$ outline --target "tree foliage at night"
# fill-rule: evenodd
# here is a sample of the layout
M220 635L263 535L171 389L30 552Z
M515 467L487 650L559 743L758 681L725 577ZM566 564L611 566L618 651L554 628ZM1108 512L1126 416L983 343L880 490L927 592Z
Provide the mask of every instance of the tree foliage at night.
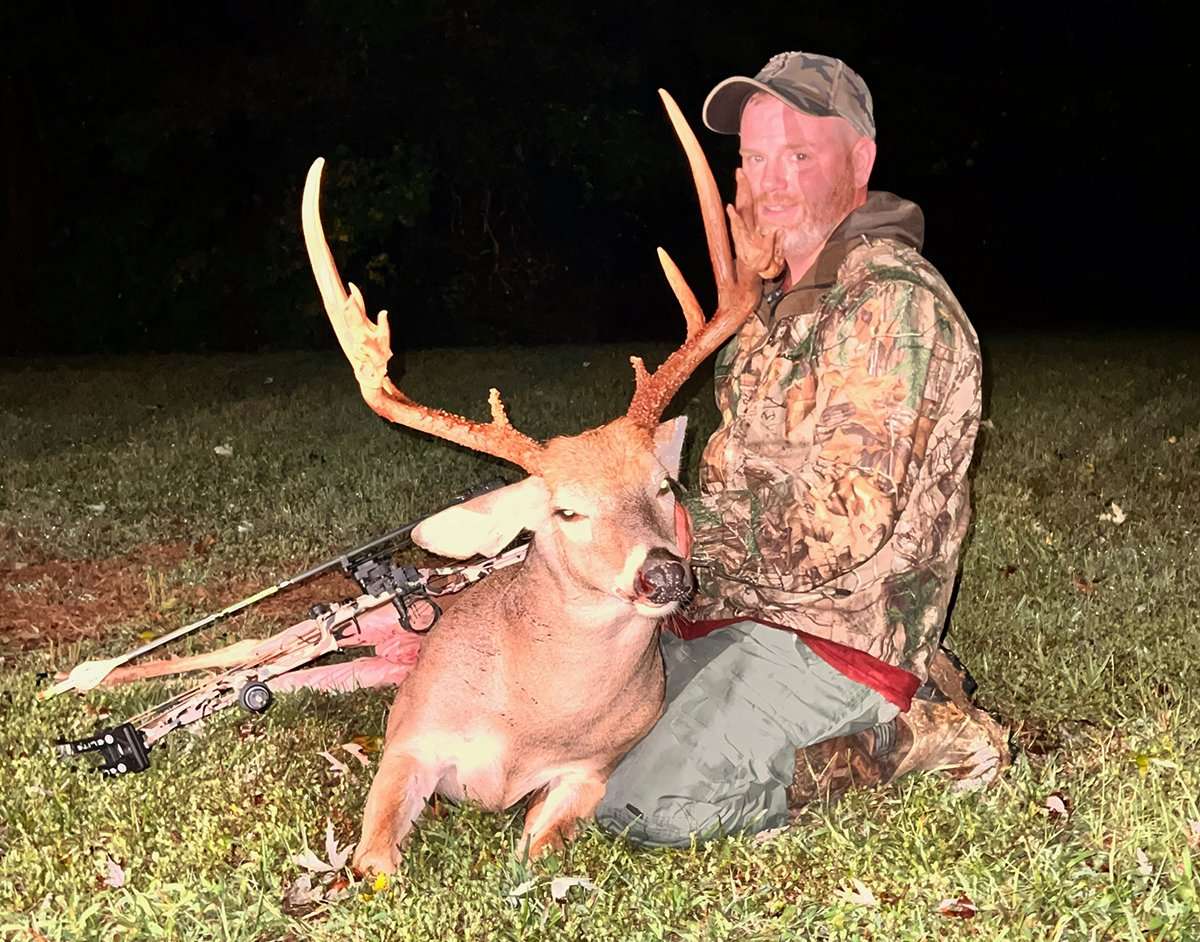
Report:
M856 16L812 10L765 19L742 8L690 13L630 3L579 5L433 2L163 5L140 3L12 4L3 15L7 138L23 143L6 154L5 309L15 350L247 349L323 345L330 340L311 287L298 227L299 186L313 157L327 156L326 217L343 274L362 284L369 305L402 311L406 345L675 337L679 318L654 262L653 245L668 245L706 296L707 265L687 172L654 94L659 85L673 91L696 126L707 89L726 74L751 73L781 48L809 48L842 56L867 77L875 94L881 149L875 184L922 202L929 218L928 251L978 319L1016 305L1052 307L1057 286L1038 261L1063 250L1060 214L1077 230L1104 226L1114 166L1125 92L1092 81L1119 37L1097 38L1067 12L1032 26L984 5L962 24L881 4ZM735 144L708 134L703 137L722 185L731 182ZM1077 285L1108 278L1092 256ZM1089 155L1085 169L1060 158L1068 146Z

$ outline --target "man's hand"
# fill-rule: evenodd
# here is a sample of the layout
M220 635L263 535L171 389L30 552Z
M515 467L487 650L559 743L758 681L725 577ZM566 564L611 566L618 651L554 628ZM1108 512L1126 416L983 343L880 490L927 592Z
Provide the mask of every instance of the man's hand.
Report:
M725 207L730 223L738 265L765 280L776 278L782 271L784 264L781 247L779 230L769 234L760 232L754 222L753 198L745 173L739 168L736 172L736 187L735 206Z

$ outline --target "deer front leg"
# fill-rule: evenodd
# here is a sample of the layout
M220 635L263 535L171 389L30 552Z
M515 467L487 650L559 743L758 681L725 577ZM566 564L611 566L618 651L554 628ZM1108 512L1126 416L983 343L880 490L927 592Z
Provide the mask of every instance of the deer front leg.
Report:
M360 840L353 861L353 867L357 873L393 873L397 866L399 849L441 777L440 771L423 763L398 743L398 747L386 747L367 797Z
M565 774L544 788L530 803L527 809L521 845L528 847L528 854L531 859L560 848L575 836L579 820L592 818L606 790L606 778L595 772Z

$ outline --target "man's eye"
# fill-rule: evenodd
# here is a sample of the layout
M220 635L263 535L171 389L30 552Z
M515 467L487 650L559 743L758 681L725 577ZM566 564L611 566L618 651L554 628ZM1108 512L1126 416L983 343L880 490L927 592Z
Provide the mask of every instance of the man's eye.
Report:
M573 510L563 508L555 511L555 515L561 519L566 520L573 520L582 519L582 516Z
M807 160L809 155L799 152L795 152L791 155L793 160L798 162Z
M664 495L671 492L672 488L672 483L670 478L664 478L661 482L658 490L660 495Z

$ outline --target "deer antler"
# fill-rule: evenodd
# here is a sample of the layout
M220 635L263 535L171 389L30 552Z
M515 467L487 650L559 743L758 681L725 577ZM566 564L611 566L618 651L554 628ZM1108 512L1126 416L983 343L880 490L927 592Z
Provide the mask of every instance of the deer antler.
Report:
M718 307L707 323L699 304L678 268L662 248L658 249L659 258L667 278L683 310L687 327L686 341L651 374L647 373L641 357L631 357L637 387L626 415L639 426L654 427L675 394L695 369L737 331L758 304L761 280L754 270L733 258L720 195L708 163L696 138L672 97L660 88L659 93L687 156L699 198L709 252L718 290Z
M447 412L418 404L403 394L387 377L387 362L392 356L387 311L381 311L375 323L367 316L362 295L351 282L348 295L343 285L324 234L319 213L319 189L324 160L318 157L308 172L302 202L302 225L310 261L326 310L342 348L353 368L364 400L377 414L391 421L514 463L532 474L536 474L544 447L518 431L510 424L498 390L492 387L489 397L492 419L491 423L477 423Z

